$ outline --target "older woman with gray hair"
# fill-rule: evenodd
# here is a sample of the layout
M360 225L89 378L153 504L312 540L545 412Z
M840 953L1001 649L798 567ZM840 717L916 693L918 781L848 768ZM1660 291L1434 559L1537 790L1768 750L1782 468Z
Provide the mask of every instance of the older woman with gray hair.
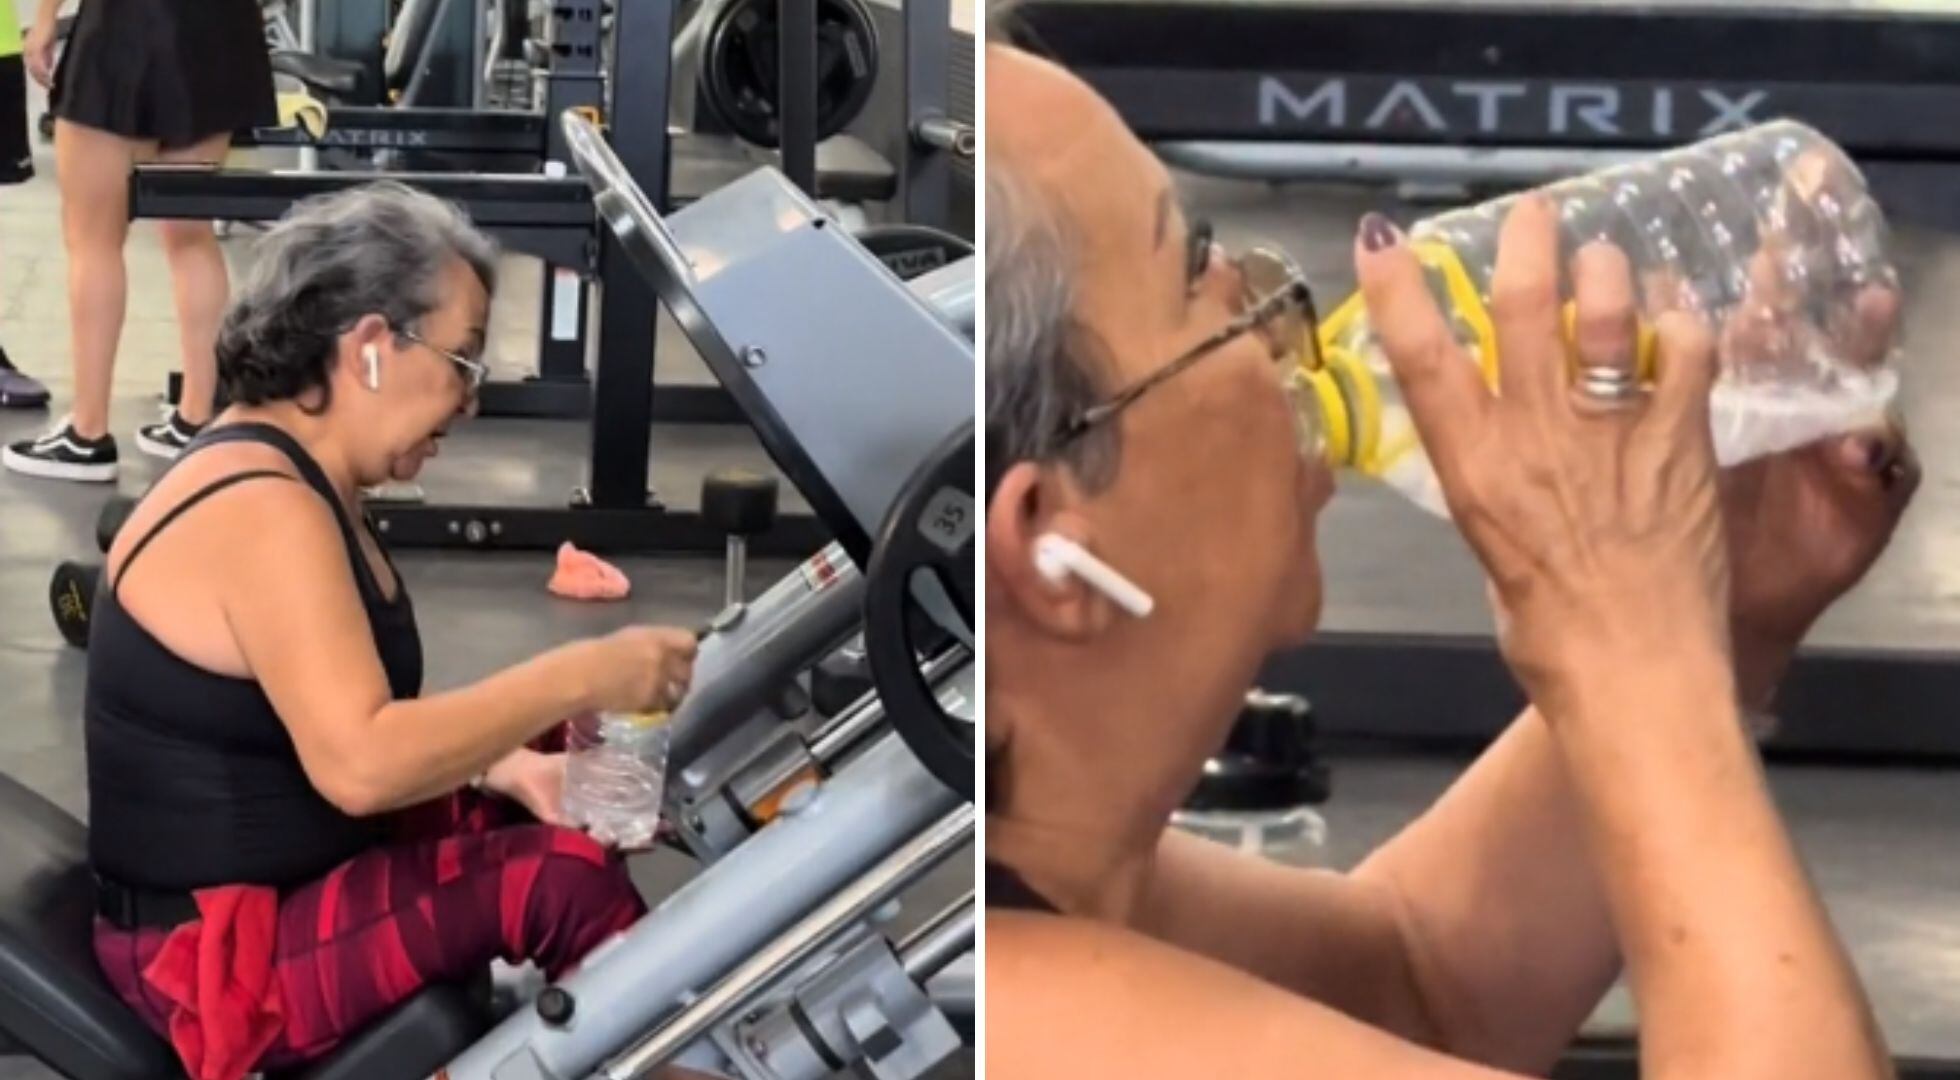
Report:
M96 953L114 988L178 1049L191 1076L228 1077L314 1059L426 984L479 975L493 958L536 961L554 976L644 912L619 860L583 834L554 826L564 759L525 745L578 711L666 708L691 678L694 635L679 629L638 628L564 646L458 689L422 697L423 656L411 599L361 507L365 487L414 477L452 422L468 413L486 371L481 357L495 275L493 246L450 205L400 185L376 184L306 202L269 232L220 332L217 363L230 406L144 496L111 548L93 627L85 704L93 866L101 883Z
M1272 251L1227 252L1179 205L1171 175L1093 90L1069 72L1026 53L995 46L987 54L987 1013L987 1072L1000 1077L1262 1077L1471 1080L1545 1075L1625 965L1642 1024L1642 1077L1879 1077L1891 1071L1864 994L1769 797L1746 727L1811 624L1882 551L1917 483L1918 469L1897 431L1835 439L1717 477L1706 414L1713 353L1707 328L1674 314L1660 320L1660 385L1627 409L1593 409L1566 385L1568 348L1588 364L1626 363L1633 355L1632 283L1623 254L1591 246L1571 266L1579 329L1569 345L1561 329L1555 217L1527 198L1507 222L1495 275L1503 392L1493 396L1456 344L1400 231L1379 214L1362 219L1351 251L1371 315L1467 542L1482 562L1503 617L1499 646L1532 703L1433 805L1349 871L1284 867L1166 827L1228 732L1266 656L1308 641L1321 609L1316 524L1336 486L1288 404L1284 376L1314 359L1306 284Z

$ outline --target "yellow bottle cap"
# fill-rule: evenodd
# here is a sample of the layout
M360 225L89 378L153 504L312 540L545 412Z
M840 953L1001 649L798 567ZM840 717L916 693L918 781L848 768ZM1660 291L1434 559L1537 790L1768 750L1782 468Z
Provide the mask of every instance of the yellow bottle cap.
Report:
M641 712L624 712L612 714L627 722L631 726L638 728L649 728L663 726L671 721L671 713L665 709Z

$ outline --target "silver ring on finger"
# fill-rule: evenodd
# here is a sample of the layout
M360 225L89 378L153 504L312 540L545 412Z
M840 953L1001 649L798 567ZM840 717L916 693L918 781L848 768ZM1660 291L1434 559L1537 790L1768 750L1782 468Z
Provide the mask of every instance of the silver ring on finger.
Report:
M1624 407L1639 400L1643 394L1637 375L1629 369L1614 365L1581 365L1578 370L1577 389L1591 401L1614 408Z

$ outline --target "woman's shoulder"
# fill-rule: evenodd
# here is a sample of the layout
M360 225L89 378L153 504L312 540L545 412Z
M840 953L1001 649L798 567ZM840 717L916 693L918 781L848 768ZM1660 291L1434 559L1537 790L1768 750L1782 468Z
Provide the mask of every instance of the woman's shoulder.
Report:
M142 497L118 533L110 561L119 563L137 540L161 529L215 543L232 534L285 540L324 529L337 536L330 508L298 475L289 461L270 447L227 444L205 448L175 465Z

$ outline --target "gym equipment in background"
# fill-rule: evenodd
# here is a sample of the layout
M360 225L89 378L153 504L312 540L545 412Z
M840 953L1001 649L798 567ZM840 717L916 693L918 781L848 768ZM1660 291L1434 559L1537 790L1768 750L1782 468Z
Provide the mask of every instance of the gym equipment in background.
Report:
M275 172L159 166L138 167L131 181L133 217L274 220L300 198L386 176L454 201L512 250L539 257L554 267L545 288L538 374L520 381L493 380L482 389L485 415L589 419L588 481L560 507L377 504L376 522L394 545L551 549L567 539L591 551L720 551L726 538L694 513L674 511L649 486L652 423L740 423L744 415L721 387L655 384L653 298L622 262L617 241L595 225L590 190L582 177L561 175L568 158L561 131L537 114L489 114L458 110L373 109L351 114L371 128L348 128L342 111L330 110L328 136L385 145L411 131L426 149L480 147L496 139L508 153L541 146L534 171L517 174L434 172ZM629 4L604 17L603 0L559 0L543 35L553 56L548 97L553 109L598 110L619 155L657 208L681 205L670 193L690 167L679 154L687 142L669 137L665 123L674 2ZM902 86L904 115L940 116L948 109L950 18L947 0L912 0L903 12L908 61L936 74ZM868 239L896 273L919 274L972 250L963 235L912 224L878 226ZM913 165L909 156L898 181L881 195L945 213L953 204L953 174L942 160ZM823 539L811 515L786 512L770 532L750 539L750 554L794 556ZM693 194L700 198L761 167L745 156L734 171L715 166L715 186ZM588 285L603 296L595 334L589 334ZM609 78L587 64L607 54L614 58Z
M971 850L975 812L970 802L975 670L970 649L975 533L972 516L947 513L973 501L972 341L971 262L940 272L938 289L901 282L779 174L767 169L665 218L589 121L567 114L574 152L611 235L744 408L771 457L838 537L757 599L722 611L701 643L692 690L673 718L666 811L702 872L631 928L584 959L576 972L498 1017L477 980L428 988L304 1074L309 1080L442 1074L451 1080L640 1078L670 1064L756 1080L826 1076L857 1067L889 1080L914 1079L971 1041L975 910L971 891L898 932L893 905L926 873ZM83 826L36 794L0 777L0 962L22 977L0 981L0 1035L65 1076L85 1080L175 1075L174 1055L106 988L88 945L94 900ZM862 628L874 656L874 693L837 717L799 726L777 716L783 688ZM882 640L893 615L868 616L867 595L942 626L943 641L921 653ZM755 304L789 279L807 282L787 303Z
M749 143L772 149L781 145L780 84L784 25L781 0L719 0L696 14L702 22L698 78L700 99L731 132ZM839 133L856 118L870 97L877 74L879 42L865 0L817 0L815 135L820 142Z
M1660 5L1622 0L1530 0L1491 7L1425 0L1274 4L1193 0L1037 0L1017 8L1011 31L1025 46L1055 57L1090 82L1169 163L1203 174L1276 182L1325 179L1522 188L1611 165L1642 150L1679 145L1784 116L1813 125L1859 160L1891 213L1949 227L1960 224L1960 206L1950 196L1960 158L1960 133L1947 121L1960 101L1960 79L1946 59L1960 49L1960 5L1710 1Z

